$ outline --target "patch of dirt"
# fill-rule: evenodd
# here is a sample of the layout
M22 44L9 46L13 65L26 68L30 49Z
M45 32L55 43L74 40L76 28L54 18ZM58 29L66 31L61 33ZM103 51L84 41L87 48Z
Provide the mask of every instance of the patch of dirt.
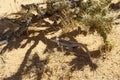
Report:
M74 35L78 33L72 32L66 35L60 35L61 37L64 36L66 37L72 35L69 40L80 42L86 44L90 52L93 62L93 66L90 65L88 60L84 51L80 50L79 51L81 52L76 53L71 51L71 52L59 49L57 45L55 43L51 42L49 38L56 36L58 36L61 32L62 31L53 30L55 29L51 30L47 29L49 31L45 31L46 27L42 26L42 28L45 28L44 30L40 28L35 27L37 28L31 29L29 31L29 36L23 36L16 41L11 42L7 44L0 46L1 53L0 54L0 80L120 80L120 31L120 24L113 24L113 27L111 32L109 35L109 40L112 42L113 46L112 50L109 52L103 53L105 52L100 53L100 47L103 43L103 41L101 37L96 33L92 34L88 34L85 36L82 34L78 35ZM119 22L120 19L116 19L115 22ZM32 24L31 27L33 27Z

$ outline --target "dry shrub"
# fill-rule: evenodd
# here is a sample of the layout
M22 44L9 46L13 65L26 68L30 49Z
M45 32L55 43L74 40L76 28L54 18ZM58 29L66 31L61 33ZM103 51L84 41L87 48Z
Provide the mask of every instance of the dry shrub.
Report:
M109 17L109 5L111 1L112 0L101 0L103 1L97 0L99 1L91 0L86 1L88 2L83 2L83 5L82 3L80 9L81 7L81 9L79 13L77 15L79 16L77 17L79 20L80 21L87 26L90 26L88 27L90 32L92 32L96 31L102 36L105 43L106 48L111 48L111 46L110 42L107 38L107 34L110 33L112 27L112 23L113 19L110 15Z
M113 17L111 16L109 16L109 5L111 4L111 0L78 0L77 4L76 2L75 4L77 5L73 7L72 4L71 7L66 9L65 7L62 11L61 9L61 13L64 15L59 17L61 17L61 23L63 27L63 31L70 30L74 30L74 28L78 27L79 24L83 24L83 25L79 27L83 28L84 27L84 29L88 29L89 31L93 33L93 32L97 31L102 37L106 46L107 46L107 48L111 45L109 40L107 38L107 34L109 34L111 30L112 26ZM83 26L84 24L85 26Z

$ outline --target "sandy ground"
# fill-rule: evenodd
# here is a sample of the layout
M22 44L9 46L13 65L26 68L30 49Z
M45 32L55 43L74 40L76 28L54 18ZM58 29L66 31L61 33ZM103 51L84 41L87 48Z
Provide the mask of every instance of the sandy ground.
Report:
M14 13L20 11L21 7L19 6L22 4L26 4L37 3L41 3L44 1L42 0L8 0L10 1L6 0L0 0L0 17L6 16L10 14L10 13Z
M104 53L103 51L101 54L99 49L103 42L102 39L97 33L93 34L88 34L86 37L82 34L78 35L77 36L75 32L68 33L67 35L61 34L63 35L59 35L63 32L62 31L52 30L45 32L45 30L43 26L42 29L37 29L33 31L29 31L30 35L28 37L24 36L15 42L7 43L9 44L0 46L1 51L3 49L2 53L0 55L0 80L120 80L120 29L120 24L116 24L118 25L113 25L113 29L109 35L109 41L110 39L113 45L113 49L109 52ZM85 53L81 51L78 53L72 52L68 53L67 51L62 50L62 51L56 48L57 47L55 43L52 42L48 39L54 36L58 36L65 37L65 39L68 35L71 40L76 41L87 44L87 46L90 51L94 65L94 68L90 65L86 57L84 57ZM35 1L33 0L0 0L0 16L2 17L7 15L10 13L19 11L20 9L19 5L22 3L26 4L27 3L32 3ZM42 0L35 0L36 3ZM119 20L120 19L116 20L118 22Z

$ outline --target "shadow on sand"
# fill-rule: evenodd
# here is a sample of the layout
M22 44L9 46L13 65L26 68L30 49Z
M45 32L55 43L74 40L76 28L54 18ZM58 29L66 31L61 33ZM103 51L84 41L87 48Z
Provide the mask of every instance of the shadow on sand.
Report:
M56 44L47 38L46 37L47 34L52 32L56 32L60 29L62 29L58 26L55 26L50 24L50 23L47 22L42 19L43 20L38 20L37 18L36 22L30 23L32 24L36 23L35 26L40 27L38 26L42 27L46 26L49 27L45 30L36 30L38 31L31 30L27 31L29 32L29 35L26 36L21 35L21 37L17 38L16 41L12 41L7 44L7 45L2 48L4 49L2 49L0 54L4 54L6 51L10 51L14 49L23 48L25 48L27 44L28 44L32 41L34 41L34 44L30 46L30 47L25 54L25 56L21 64L16 73L9 77L3 79L6 80L21 80L23 75L24 75L31 71L32 68L36 69L35 70L36 76L37 74L36 80L41 80L41 76L42 76L44 67L47 63L46 64L47 60L40 60L39 56L36 54L33 56L31 64L26 68L26 66L28 63L29 58L33 49L38 45L39 41L44 42L42 43L46 44L46 49L44 51L45 54L48 50L54 50L52 49L56 48ZM89 58L88 58L83 50L79 49L72 51L76 54L73 54L77 57L71 61L70 64L70 65L74 65L71 69L71 71L73 71L77 69L78 70L82 70L82 68L86 65L90 65L91 69L92 70L96 70L97 66L96 64L91 62ZM78 30L74 30L71 32L65 33L60 36L60 38L64 38L67 37L71 40L70 41L78 42L73 38L80 34L79 33ZM91 52L90 52L92 57L95 58L101 57L100 56L100 51L93 51ZM29 37L31 36L28 36L37 32L38 33L40 33L36 36ZM28 40L23 44L20 43L24 40ZM81 34L84 34L85 33L83 30ZM46 25L41 25L43 23ZM40 21L41 23L41 24L39 23ZM59 48L58 50L60 51ZM66 54L67 56L67 53Z

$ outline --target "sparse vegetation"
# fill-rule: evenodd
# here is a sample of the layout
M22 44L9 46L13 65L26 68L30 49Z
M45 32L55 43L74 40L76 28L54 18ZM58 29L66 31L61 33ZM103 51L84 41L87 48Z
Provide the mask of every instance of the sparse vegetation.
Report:
M47 0L47 2L43 3L22 4L21 6L22 10L20 12L11 14L5 18L1 18L0 31L0 64L1 62L0 69L0 79L5 80L33 80L78 80L82 79L87 80L103 80L120 79L120 71L119 66L120 62L120 39L119 35L120 31L120 27L115 27L120 25L119 22L116 24L112 23L114 19L108 14L112 14L116 15L115 13L109 10L111 4L111 0ZM115 10L118 10L119 6L115 6ZM120 15L117 14L118 19ZM114 44L115 48L112 48ZM14 26L16 28L14 31ZM115 3L113 6L117 4Z
M68 0L65 1L63 0L63 2L61 1L60 4L61 2L63 3L58 5L60 6L58 7L63 6L61 7L65 6L66 7L62 8L59 10L62 15L59 14L59 15L61 19L61 23L63 27L62 30L68 32L69 30L73 30L74 27L76 27L80 26L81 28L88 29L84 31L89 31L93 33L96 31L101 35L104 41L106 48L110 48L108 47L112 44L109 44L110 42L107 37L107 36L110 32L111 31L113 18L110 16L109 15L109 6L111 2L111 0L81 0L73 1L73 2L71 1L72 4L68 3L70 4L67 3ZM56 2L52 0L48 2L51 2L49 3ZM59 1L60 0L56 0L58 4ZM67 8L65 4L69 4L67 6Z
M107 37L107 34L110 33L112 27L111 24L113 20L114 19L110 16L109 15L109 5L111 2L111 0L101 0L103 1L97 0L78 0L74 1L66 0L49 0L45 3L47 4L47 8L45 9L40 8L38 4L22 5L23 6L21 7L26 9L26 13L24 14L28 15L29 13L34 15L30 18L30 21L26 20L25 21L24 23L29 27L28 22L34 21L37 20L36 22L41 19L45 18L45 16L50 17L52 17L55 25L56 25L59 18L61 22L59 23L62 25L60 29L62 28L62 30L66 32L73 31L77 28L79 27L84 28L85 31L89 31L93 33L96 31L102 36L105 44L108 48L108 42L110 42ZM37 15L31 13L32 7L37 13ZM19 21L21 26L22 23L23 25L23 22L21 21Z
M108 7L111 1L111 0L106 1L106 0L99 1L99 0L97 1L93 0L89 0L86 2L82 2L79 13L77 14L75 15L77 15L77 19L82 22L82 23L86 25L85 27L89 28L89 31L92 32L96 31L102 36L106 46L108 46L108 42L109 42L107 38L107 34L110 33L112 27L112 23L113 19L110 15L109 17L109 7Z

